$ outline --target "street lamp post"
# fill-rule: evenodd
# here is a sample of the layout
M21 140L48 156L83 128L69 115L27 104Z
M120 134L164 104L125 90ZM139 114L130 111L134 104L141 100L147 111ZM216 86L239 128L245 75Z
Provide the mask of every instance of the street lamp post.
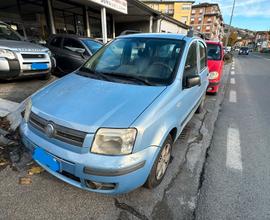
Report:
M233 17L235 6L236 0L234 0L233 3L233 4L230 20L229 27L227 35L225 45L225 49L227 47L230 34L231 30L232 19Z

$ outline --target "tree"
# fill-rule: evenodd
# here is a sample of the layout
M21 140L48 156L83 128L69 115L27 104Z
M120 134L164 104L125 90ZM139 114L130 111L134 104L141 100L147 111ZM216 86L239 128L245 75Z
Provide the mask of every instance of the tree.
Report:
M232 31L230 34L228 42L228 46L232 46L237 42L238 38L238 32L236 31ZM223 40L223 44L225 44L226 40L226 37L228 36L224 36Z

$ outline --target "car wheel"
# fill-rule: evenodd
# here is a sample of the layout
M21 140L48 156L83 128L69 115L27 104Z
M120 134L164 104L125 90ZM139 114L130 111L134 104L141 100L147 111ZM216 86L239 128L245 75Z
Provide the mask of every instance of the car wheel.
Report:
M157 187L162 181L164 177L171 159L171 153L173 141L171 136L169 135L166 139L157 157L153 166L146 182L144 185L146 187L150 189Z
M42 81L43 80L47 80L50 79L51 75L51 73L47 73L49 74L45 74L41 76Z
M205 94L202 98L201 102L197 109L195 113L198 114L199 114L203 112L205 99Z

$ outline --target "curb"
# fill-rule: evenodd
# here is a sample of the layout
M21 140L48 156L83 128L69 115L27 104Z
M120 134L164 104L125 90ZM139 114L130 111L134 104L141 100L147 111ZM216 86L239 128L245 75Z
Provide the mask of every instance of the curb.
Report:
M17 107L18 109L19 103L15 102L0 98L0 118L4 118L5 117L12 112L16 111Z
M25 107L25 104L28 99L26 99L20 103L18 103L3 99L0 99L0 128L1 128L7 131L15 131L18 127L22 119L22 114L20 114L24 111ZM7 128L3 128L3 127L5 123L9 123L9 127Z

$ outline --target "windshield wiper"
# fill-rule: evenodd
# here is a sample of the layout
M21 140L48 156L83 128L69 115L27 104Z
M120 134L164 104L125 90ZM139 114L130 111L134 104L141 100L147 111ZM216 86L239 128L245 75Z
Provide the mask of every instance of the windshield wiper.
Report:
M103 72L101 73L107 76L111 76L124 79L125 80L136 81L142 84L151 86L155 84L151 83L147 80L141 77L137 76L123 74L115 72Z
M92 70L88 68L82 67L80 70L80 74L86 76L88 75L84 74L81 73L85 73L93 75L99 78L99 79L103 79L107 81L112 81L110 76L101 72Z

